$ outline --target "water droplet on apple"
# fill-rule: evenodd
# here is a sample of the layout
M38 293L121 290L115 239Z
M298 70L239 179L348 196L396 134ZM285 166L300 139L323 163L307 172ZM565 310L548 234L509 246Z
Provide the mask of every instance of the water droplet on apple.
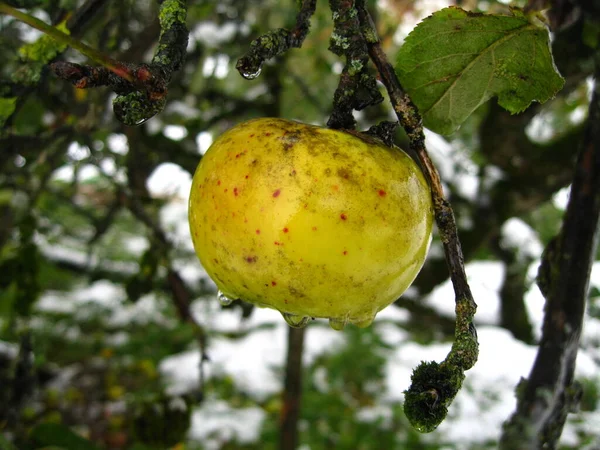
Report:
M302 328L306 327L308 323L312 320L311 317L291 314L289 313L282 313L283 318L290 327L298 328Z
M218 291L218 296L217 294L218 299L221 304L221 305L226 306L230 305L235 300L222 293L224 292Z
M352 323L356 326L360 328L365 328L371 325L373 322L375 318L375 314L374 314L370 316L363 316L362 318L358 318L352 321Z
M344 329L348 322L348 318L340 319L330 318L329 320L329 324L331 328L335 330L340 331Z
M260 67L257 71L253 72L242 72L241 74L244 78L248 80L252 80L256 78L260 75L261 71L261 69Z

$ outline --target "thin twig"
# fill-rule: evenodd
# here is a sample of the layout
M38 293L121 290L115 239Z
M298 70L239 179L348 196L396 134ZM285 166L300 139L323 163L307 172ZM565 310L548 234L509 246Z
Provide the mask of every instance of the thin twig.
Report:
M30 15L20 11L0 1L0 13L9 15L26 24L41 31L59 42L75 49L92 60L130 82L134 81L133 76L125 69L121 63L113 59L65 33L57 28L50 25Z
M294 27L291 31L281 28L261 36L250 43L250 50L242 57L237 61L236 68L241 75L247 79L253 79L259 75L264 62L277 56L285 52L291 48L300 48L309 31L310 25L310 19L315 12L316 4L316 0L303 0L296 19L296 23Z
M377 68L399 121L409 137L410 149L415 153L430 184L436 221L444 248L446 260L455 292L456 318L455 341L449 354L442 363L430 362L421 364L413 373L411 386L406 393L405 412L410 421L419 431L428 432L434 430L445 417L447 413L447 408L460 388L464 377L464 372L474 365L478 356L478 343L473 321L476 308L466 277L462 252L453 212L449 202L445 199L439 175L426 150L421 116L409 97L403 90L395 72L383 50L374 24L363 0L357 0L356 3L360 21L362 34L367 44L369 55Z

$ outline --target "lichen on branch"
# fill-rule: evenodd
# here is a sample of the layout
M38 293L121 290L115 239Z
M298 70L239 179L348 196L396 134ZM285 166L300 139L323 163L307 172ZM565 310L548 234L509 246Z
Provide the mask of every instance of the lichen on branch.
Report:
M63 46L50 59L54 57L69 45L102 66L97 67L61 61L54 62L50 67L58 77L71 82L76 88L89 88L107 86L118 94L113 103L115 114L120 121L127 125L136 125L142 123L162 111L166 103L167 87L174 72L180 69L185 59L188 39L188 30L186 24L187 9L184 0L165 0L160 2L159 19L161 30L158 45L151 63L136 63L116 61L96 50L72 38L57 28L52 27L29 15L0 2L0 11L9 14L47 34L44 39L52 38ZM50 61L46 57L44 64Z
M332 12L334 23L334 29L331 36L329 49L334 53L347 59L342 71L338 87L334 93L333 111L328 122L328 127L336 129L354 129L356 123L353 116L353 110L360 110L366 107L380 103L383 98L377 87L375 77L369 71L369 57L365 41L361 35L357 9L353 1L337 0L329 0L330 8Z
M291 48L300 48L309 31L310 25L310 19L315 12L316 4L316 0L302 0L299 12L298 12L295 26L290 30L282 28L269 32L259 37L251 42L249 51L237 61L236 68L241 75L247 79L254 79L260 74L262 66L264 62L284 53Z

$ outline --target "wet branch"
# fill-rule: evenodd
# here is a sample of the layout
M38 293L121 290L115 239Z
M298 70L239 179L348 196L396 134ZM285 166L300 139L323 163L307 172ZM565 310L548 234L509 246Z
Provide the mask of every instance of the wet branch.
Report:
M375 78L368 70L369 57L366 44L361 35L359 18L353 2L342 0L329 0L330 8L333 14L334 24L334 29L331 37L329 50L340 56L345 56L346 62L341 74L339 84L334 94L333 111L327 124L329 128L340 129L354 129L356 124L352 111L364 109L368 106L375 105L381 102L383 98L377 87Z
M574 372L588 293L589 278L597 244L600 207L600 53L596 51L594 92L590 105L586 130L578 157L569 201L560 232L550 243L545 250L539 270L537 282L546 299L545 313L541 340L536 358L528 379L519 386L516 412L505 424L500 448L507 450L533 448L556 448L568 414L576 408L581 394L581 389L574 380Z
M371 59L377 68L399 121L404 128L410 140L410 149L416 154L431 187L436 222L443 242L446 260L455 292L456 316L455 341L449 354L442 363L431 362L427 363L423 362L413 371L411 387L406 392L405 413L417 430L424 432L433 431L446 416L448 407L461 387L465 372L474 365L478 356L478 344L476 332L472 322L476 308L466 277L462 251L453 212L449 202L445 199L439 175L426 150L421 116L409 97L403 90L398 79L381 46L374 24L363 0L357 0L356 4L362 32Z
M161 30L158 45L151 63L135 63L115 61L110 65L103 64L103 68L62 61L54 62L50 67L57 76L72 83L76 88L89 88L107 86L118 94L113 103L114 112L118 119L126 125L139 125L163 110L166 103L167 89L174 72L180 69L185 59L188 39L188 30L186 26L186 6L184 0L165 0L160 2L159 19Z
M283 28L278 29L261 36L250 43L250 50L237 61L236 68L241 75L247 79L254 79L259 75L264 62L284 53L291 48L300 48L309 31L310 25L310 19L315 11L317 0L302 0L300 10L297 15L296 24L291 31Z

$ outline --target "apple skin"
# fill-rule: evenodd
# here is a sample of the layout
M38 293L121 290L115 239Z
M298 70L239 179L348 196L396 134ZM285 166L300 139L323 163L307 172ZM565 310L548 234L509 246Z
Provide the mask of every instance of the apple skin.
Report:
M430 244L433 215L430 189L421 171L412 159L399 148L391 148L363 134L328 129L277 118L260 118L237 125L220 136L204 155L194 175L189 202L189 221L194 247L204 268L225 296L280 310L292 325L305 317L329 318L333 328L341 328L349 322L359 326L369 326L378 311L395 301L410 285L423 265Z

